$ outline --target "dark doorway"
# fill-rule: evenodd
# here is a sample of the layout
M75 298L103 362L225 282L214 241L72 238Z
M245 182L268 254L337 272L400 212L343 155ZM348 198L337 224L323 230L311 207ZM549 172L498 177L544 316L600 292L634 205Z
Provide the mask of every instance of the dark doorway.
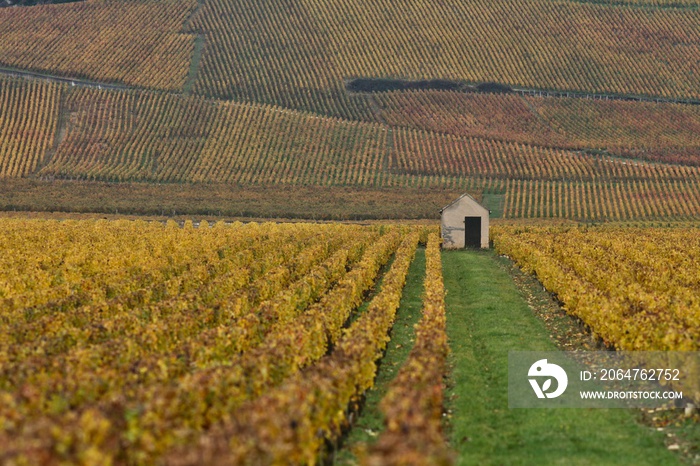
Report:
M481 248L481 217L465 217L465 248Z

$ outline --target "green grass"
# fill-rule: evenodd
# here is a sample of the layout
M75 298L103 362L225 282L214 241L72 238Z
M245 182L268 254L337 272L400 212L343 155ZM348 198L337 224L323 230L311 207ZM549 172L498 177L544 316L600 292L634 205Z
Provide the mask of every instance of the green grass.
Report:
M636 411L591 409L509 409L507 395L507 355L509 350L557 350L543 324L532 312L505 269L499 265L498 258L491 252L453 251L442 254L446 289L447 328L450 341L452 373L447 397L450 413L450 442L459 455L458 464L491 465L529 464L536 465L665 465L680 464L675 456L665 449L663 434L639 424Z
M353 448L363 443L371 444L384 428L384 417L379 409L379 403L384 396L389 385L406 359L413 345L414 327L421 317L423 285L425 273L425 248L419 248L409 269L399 308L391 333L391 338L380 364L375 381L375 386L366 393L364 404L355 423L344 440L342 448L335 452L332 463L336 465L345 465L356 464L356 459L353 453Z
M482 200L482 205L490 211L490 218L503 218L504 207L505 203L505 194L500 194L484 193Z
M199 70L205 43L205 34L198 34L195 39L195 45L193 53L193 57L190 66L187 79L183 89L183 94L191 94Z

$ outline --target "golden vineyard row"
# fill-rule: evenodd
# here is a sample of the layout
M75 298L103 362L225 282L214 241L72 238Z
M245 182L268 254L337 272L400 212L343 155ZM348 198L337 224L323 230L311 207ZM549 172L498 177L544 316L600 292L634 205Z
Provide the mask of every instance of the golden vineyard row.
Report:
M338 438L347 422L345 416L349 403L357 401L362 394L373 385L376 369L376 361L381 355L389 339L387 335L399 304L405 279L419 240L417 232L406 235L397 251L391 267L382 280L381 290L370 302L368 306L337 340L332 352L307 369L292 376L278 387L264 393L258 398L243 406L223 424L211 430L196 447L174 453L166 459L173 464L316 464L326 441Z
M297 418L296 393L322 393L324 412L309 398L308 438L275 437L264 456L290 451L284 442L294 442L295 458L311 459L323 443L319 428L331 439L345 421L336 415L373 383L375 359L380 355L401 294L406 272L423 229L396 226L370 227L333 225L223 224L184 225L123 221L36 221L3 219L0 231L0 247L8 253L2 257L0 336L0 443L7 446L0 454L0 462L72 462L84 464L149 464L165 455L172 462L193 461L210 454L212 444L222 449L220 458L263 454L245 451L246 442L228 445L230 429L244 429L236 439L258 434L267 439L269 424ZM361 313L357 310L385 264L394 256L393 265L383 278L381 290ZM251 419L251 423L236 427L230 419ZM328 384L339 384L337 390L326 390ZM272 420L259 417L260 412L271 414ZM352 326L342 330L351 315Z
M700 286L700 237L697 226L665 228L601 227L527 227L503 226L492 229L494 244L498 253L510 256L524 271L533 273L546 289L555 294L569 313L577 317L609 346L625 351L655 351L682 352L697 351L700 347L700 302L697 291ZM682 364L683 381L670 383L691 399L700 400L700 366L694 360Z
M696 228L534 227L501 226L492 228L493 241L498 252L509 256L525 270L535 274L546 288L557 295L569 312L578 317L608 344L622 350L697 351L700 347L700 299L697 294L700 283L700 237Z
M452 465L453 458L446 444L442 430L443 408L443 379L447 372L447 357L449 350L446 331L445 294L443 279L439 234L433 233L429 236L426 251L426 273L424 288L422 319L417 326L414 346L406 361L393 381L380 406L385 417L386 428L372 448L369 456L363 459L364 464L381 466L414 464L419 465Z

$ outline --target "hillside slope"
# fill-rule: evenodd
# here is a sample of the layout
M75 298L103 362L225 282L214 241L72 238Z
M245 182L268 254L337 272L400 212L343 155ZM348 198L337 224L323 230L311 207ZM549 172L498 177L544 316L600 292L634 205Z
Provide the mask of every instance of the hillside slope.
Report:
M0 77L1 116L11 130L0 131L0 177L38 179L37 186L57 180L123 183L188 183L279 188L284 186L341 187L356 189L433 189L481 193L496 216L593 219L692 218L700 215L700 106L682 103L628 100L634 95L685 101L700 98L700 13L688 2L669 8L665 1L638 0L624 6L592 2L509 0L495 3L477 0L427 4L410 0L375 4L361 0L320 2L277 0L262 3L245 0L90 0L79 3L0 9L0 65L90 80L65 84L45 79ZM450 79L457 83L493 82L511 86L581 92L576 97L421 90L368 93L347 91L346 78ZM130 85L131 91L100 88L111 81Z

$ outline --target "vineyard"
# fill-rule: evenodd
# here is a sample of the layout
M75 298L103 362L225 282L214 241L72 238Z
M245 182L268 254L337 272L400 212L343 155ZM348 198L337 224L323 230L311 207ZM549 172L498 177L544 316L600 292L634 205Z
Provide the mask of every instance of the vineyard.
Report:
M195 33L206 37L194 91L205 96L271 104L349 118L366 116L372 108L343 92L343 78L356 77L442 78L475 82L495 82L532 88L689 98L700 98L697 79L698 13L696 8L654 8L670 6L698 6L692 0L627 1L645 8L620 8L607 2L587 2L510 0L503 2L468 0L430 6L409 0L379 3L362 0L325 2L280 0L263 4L250 0L211 0L199 6L191 0L129 0L125 2L91 0L81 3L0 9L0 65L170 90L181 90L193 60Z
M272 107L229 103L214 105L204 99L143 93L119 93L86 89L73 92L67 102L72 124L52 160L37 173L40 177L112 181L206 182L281 185L348 186L391 188L433 187L504 193L504 217L556 217L590 219L612 218L617 219L679 217L694 217L700 210L700 189L696 167L635 162L604 156L594 156L524 144L398 128L376 123L353 122Z
M604 151L617 156L676 164L700 165L700 107L676 104L624 101L589 100L578 98L549 98L496 94L475 94L451 92L417 91L374 94L364 97L376 105L375 117L390 126L415 129L458 136L477 137L562 149Z
M597 182L581 183L534 181L507 181L504 200L504 218L556 218L603 221L609 220L650 219L662 219L667 218L690 219L697 218L696 184L694 180L680 180L676 182L650 181L629 181L606 183Z
M286 110L278 107L212 102L201 98L87 89L81 89L70 93L66 105L70 120L66 136L53 157L37 174L42 177L116 181L200 182L378 186L439 185L452 187L465 177L526 180L568 180L572 181L613 180L683 180L697 178L697 168L684 166L629 163L612 157L582 156L575 152L481 138L463 137L393 127L376 123L362 123Z
M526 271L533 272L547 289L557 294L571 313L578 316L609 344L624 350L657 350L698 351L697 330L700 326L700 302L695 291L698 286L697 266L700 259L700 245L696 228L630 228L614 227L592 228L503 226L493 229L493 239L497 251L511 257Z
M383 96L380 118L371 122L351 121L271 106L207 100L201 97L138 91L120 91L79 88L30 80L8 79L0 81L0 90L8 110L1 115L9 123L0 135L2 177L35 177L44 180L181 183L257 186L355 187L362 189L433 189L493 193L502 197L503 217L547 217L580 219L693 218L700 212L700 191L697 168L691 154L687 165L653 163L573 150L577 138L592 147L615 140L619 146L631 142L619 152L640 152L644 158L655 151L670 151L678 159L683 149L693 153L696 136L693 127L695 107L623 102L592 102L579 99L557 99L465 94L457 98L451 93L422 93ZM511 119L505 115L517 104L541 108L535 117ZM617 117L625 108L638 129L621 127ZM676 142L653 145L651 127L656 127L658 137L674 137ZM571 136L557 148L556 137L568 124ZM647 149L644 140L633 142L634 134L650 134ZM501 109L485 116L492 103ZM537 138L548 139L549 144L538 144ZM543 125L545 115L552 123Z
M183 184L76 182L63 180L45 181L30 179L4 179L0 192L0 216L16 216L31 211L39 215L53 211L57 218L93 218L97 215L145 215L186 219L195 216L216 222L222 217L256 219L290 219L327 220L430 219L436 216L435 206L448 204L462 192L447 189L397 188L368 188L325 186L281 186L273 187L264 185L246 186L207 183Z
M432 4L430 8L410 0L395 2L343 1L319 2L308 0L300 3L278 0L274 5L245 0L214 0L205 4L192 21L192 31L206 31L208 39L195 91L208 96L277 104L350 118L368 113L369 108L341 94L342 79L353 77L394 77L408 79L442 78L472 82L494 82L531 88L696 98L700 95L697 80L698 12L694 10L616 8L587 2L509 0L497 3L479 0Z
M512 351L575 349L700 352L700 26L700 0L83 0L0 0L0 465L101 465L346 464L373 466L477 464L628 464L653 466L700 458L698 413L508 409L508 354ZM492 251L440 251L439 209L466 192L490 211ZM361 221L366 224L284 223L291 219ZM700 386L680 386L698 404ZM700 366L689 377L700 381Z
M492 237L497 253L509 256L526 272L533 273L546 289L556 295L568 312L577 317L608 345L618 350L635 351L697 351L699 347L700 303L697 294L699 284L700 244L697 226L679 227L664 228L607 226L598 228L501 226L492 229ZM700 366L685 369L695 374L684 388L694 399L700 397Z
M48 72L63 76L121 83L142 87L170 90L178 90L184 85L194 47L194 36L181 33L185 21L192 13L197 4L195 0L110 1L92 0L78 3L0 9L0 66Z
M37 83L22 85L15 81L1 81L0 86L0 178L26 176L35 172L44 162L54 143L58 122L61 91L57 85L44 85Z
M581 0L579 1L607 5L626 5L640 7L669 8L697 8L700 4L697 0Z
M574 148L603 149L613 153L696 165L700 116L696 107L622 102L593 102L577 99L554 99L444 93L397 94L382 98L379 119L387 123L362 123L285 110L277 107L228 103L197 98L148 93L82 89L69 92L55 85L6 80L0 89L6 89L9 118L18 118L30 110L37 117L30 120L37 130L9 131L1 137L7 141L5 176L25 176L39 171L40 176L126 181L285 183L304 184L402 184L391 174L473 176L519 179L644 179L648 171L659 171L658 178L694 178L694 170L626 162L613 158L577 155ZM43 132L55 127L59 118L66 119L65 137L45 167L38 163L47 158L54 130L44 137ZM17 163L30 164L23 171L14 168ZM63 111L55 100L64 97Z
M160 457L177 464L228 463L244 457L264 462L286 460L313 462L323 451L325 441L335 439L348 422L342 413L372 385L378 359L387 342L408 269L420 240L427 240L429 256L425 308L414 352L388 397L387 406L427 395L415 387L439 381L445 370L444 310L438 235L428 229L396 226L372 227L307 224L185 224L124 221L40 221L4 219L2 223L2 279L0 415L1 462L50 462L151 464ZM393 409L391 426L417 417L415 436L429 436L436 452L447 447L435 443L440 427L440 384L429 398L416 405L414 414ZM432 377L419 383L425 365L430 365ZM376 454L394 455L392 447Z
M218 192L220 186L283 191L295 186L379 190L437 190L475 193L495 214L507 218L553 217L582 220L689 219L700 216L700 105L601 99L604 94L697 100L698 12L690 1L568 2L510 0L498 3L475 0L438 4L428 10L419 2L370 3L363 0L325 2L276 0L268 4L246 0L130 0L123 2L92 0L76 3L0 9L0 66L87 80L70 83L35 77L0 77L0 177L38 180L36 198L47 195L55 181L125 183L188 184ZM355 77L430 79L598 93L598 99L511 94L494 94L409 90L377 93L347 92L346 80ZM73 200L53 208L77 211L79 202ZM122 83L133 89L108 89L99 83ZM259 217L270 209L236 209ZM8 199L2 203L15 207L18 202ZM395 215L410 216L408 209Z
M365 392L371 389L397 314L409 268L420 244L427 246L421 314L407 359L400 365L381 401L385 427L359 458L361 464L451 464L455 457L443 434L445 397L443 379L447 371L446 309L439 235L435 227L391 225L192 223L88 220L76 221L0 219L0 303L0 442L0 462L10 464L34 463L105 464L319 464L349 429ZM695 229L542 227L502 225L492 231L497 250L531 271L598 335L619 349L696 350L698 321L697 282L698 240Z

